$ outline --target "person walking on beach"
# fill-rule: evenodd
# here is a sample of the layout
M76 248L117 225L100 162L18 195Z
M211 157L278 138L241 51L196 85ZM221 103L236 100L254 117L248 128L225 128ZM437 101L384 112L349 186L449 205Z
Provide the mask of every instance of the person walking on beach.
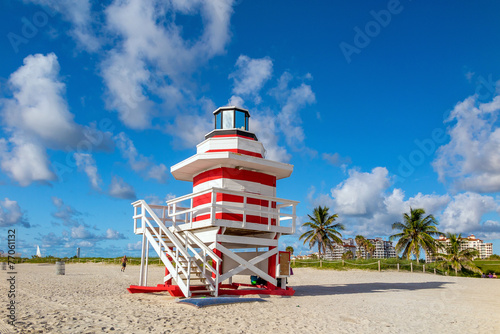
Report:
M124 256L121 261L122 261L122 266L121 271L124 272L126 268L127 258L125 254Z

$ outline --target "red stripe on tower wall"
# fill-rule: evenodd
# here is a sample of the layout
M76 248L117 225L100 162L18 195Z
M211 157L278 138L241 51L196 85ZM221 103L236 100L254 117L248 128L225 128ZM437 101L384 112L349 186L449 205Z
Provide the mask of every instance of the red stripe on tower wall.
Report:
M216 214L216 219L220 219L241 222L243 222L243 214L228 213L218 212ZM263 224L268 225L268 217L263 217L252 215L246 215L246 222L249 223ZM193 222L205 220L210 218L210 214L203 214L205 215L200 215L193 218ZM271 225L276 225L276 219L271 219Z
M253 171L245 170L241 170L234 168L222 167L203 172L199 174L193 178L193 187L205 182L212 180L224 178L238 180L254 182L273 187L276 187L276 177L268 174Z
M230 194L216 193L216 202L224 202L243 203L243 196L234 195ZM196 207L200 205L206 204L211 202L211 193L202 195L193 198L193 207ZM247 204L256 205L263 207L268 207L270 201L255 198L247 197ZM276 202L272 201L271 206L272 208L276 208Z

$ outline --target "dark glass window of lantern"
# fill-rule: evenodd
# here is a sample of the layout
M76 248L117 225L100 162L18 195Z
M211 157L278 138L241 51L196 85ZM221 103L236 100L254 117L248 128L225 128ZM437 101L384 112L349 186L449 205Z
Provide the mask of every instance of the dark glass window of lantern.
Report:
M245 113L241 111L235 110L235 128L237 129L244 130L248 130L248 127L246 113Z
M215 129L222 129L221 115L222 113L221 114L220 112L215 115Z

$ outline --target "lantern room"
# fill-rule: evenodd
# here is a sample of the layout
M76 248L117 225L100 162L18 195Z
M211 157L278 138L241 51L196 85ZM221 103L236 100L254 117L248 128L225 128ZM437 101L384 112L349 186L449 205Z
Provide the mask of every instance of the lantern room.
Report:
M249 131L249 118L250 116L248 110L233 106L226 107L221 107L214 111L213 113L215 117L215 130L232 129L236 129Z

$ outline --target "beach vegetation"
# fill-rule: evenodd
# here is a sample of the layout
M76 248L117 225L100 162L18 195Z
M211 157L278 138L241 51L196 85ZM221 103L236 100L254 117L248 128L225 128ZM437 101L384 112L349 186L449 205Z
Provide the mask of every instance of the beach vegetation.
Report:
M365 259L368 259L368 257L372 257L374 252L376 248L374 244L363 236L362 235L358 235L355 237L355 241L358 247L357 256L357 258L361 258L362 254L361 249L364 249L365 253Z
M294 248L291 246L287 246L285 250L286 250L288 253L289 251L292 256L294 252Z
M354 255L352 251L347 251L346 253L342 254L342 259L345 260L349 260L354 258Z
M413 209L410 206L410 213L403 213L403 222L395 222L392 226L392 230L399 230L402 232L390 236L389 240L393 240L398 239L397 243L395 247L397 253L402 253L402 257L408 259L413 255L419 262L421 248L428 254L435 254L438 250L438 242L432 237L436 237L444 233L438 231L437 227L438 223L432 214L425 216L425 210L421 208Z
M342 244L342 234L339 232L345 229L343 224L335 222L339 215L329 213L329 208L325 206L319 206L314 209L312 215L308 215L309 221L303 224L302 226L309 229L299 237L299 240L304 239L304 244L308 243L310 248L311 248L317 245L320 259L326 250L327 249L333 249L335 244Z
M455 270L455 275L458 275L458 272L465 269L480 274L483 272L473 263L473 259L480 255L478 250L471 248L463 248L462 246L464 242L460 233L460 235L448 233L447 236L449 243L440 245L440 249L446 251L443 253L435 253L436 258L437 256L439 267L447 269L451 268Z

